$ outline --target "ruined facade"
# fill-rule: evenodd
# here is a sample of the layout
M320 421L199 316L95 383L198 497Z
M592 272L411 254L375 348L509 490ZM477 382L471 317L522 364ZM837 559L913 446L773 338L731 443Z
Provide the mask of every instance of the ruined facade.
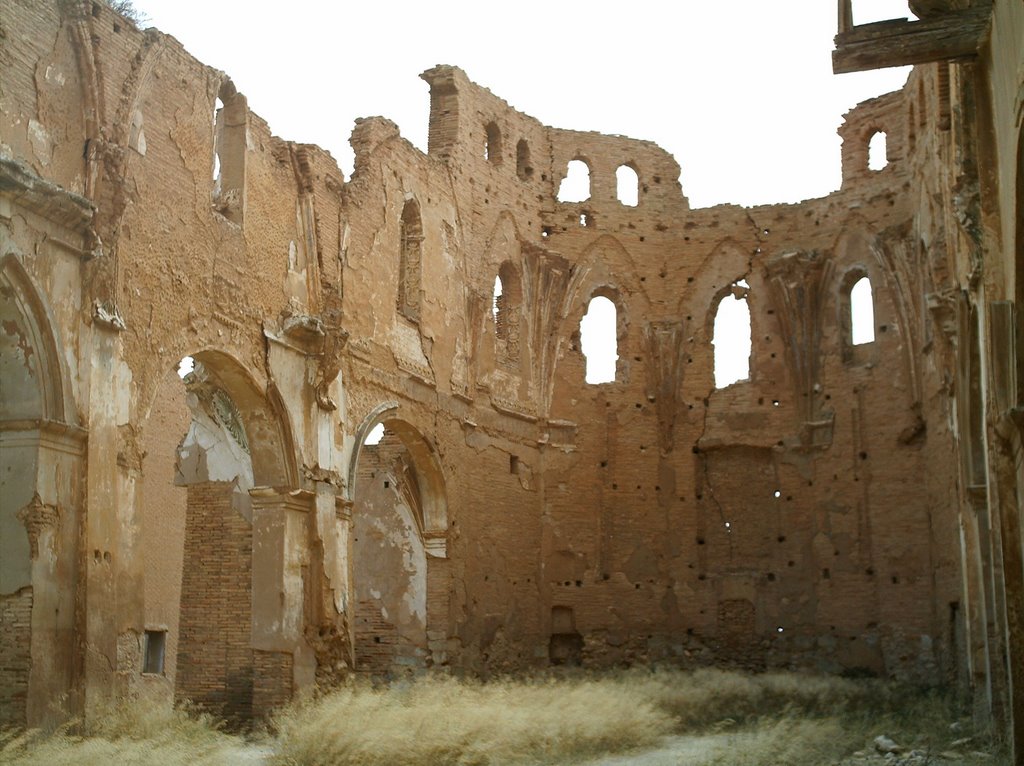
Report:
M903 89L856 106L841 125L843 188L828 197L791 205L690 209L673 158L650 142L545 127L446 65L423 73L431 94L428 154L413 148L386 118L359 120L352 134L356 170L348 180L325 151L275 137L224 75L197 62L169 35L137 28L101 4L2 0L0 58L0 722L35 723L91 710L125 693L191 699L239 722L263 714L302 688L356 671L391 672L430 666L489 673L574 661L593 666L652 661L863 672L955 685L1005 732L1022 731L1021 413L1024 378L1014 340L1021 335L1024 163L1024 8L1013 0L966 11L983 18L972 50L917 65ZM716 388L714 321L724 300L747 307L752 342L746 379ZM609 298L617 316L614 381L588 384L579 324L594 298ZM851 293L867 279L873 308L873 340L854 338ZM591 189L583 202L558 201L570 161L585 162ZM616 171L636 174L636 205L617 198ZM885 133L885 168L868 168L868 144Z

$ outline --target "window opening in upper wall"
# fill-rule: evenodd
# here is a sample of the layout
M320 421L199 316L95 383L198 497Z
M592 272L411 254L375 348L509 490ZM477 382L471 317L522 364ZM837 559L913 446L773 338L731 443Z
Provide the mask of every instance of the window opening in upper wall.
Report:
M501 265L495 281L492 310L494 318L497 356L499 361L514 368L520 359L520 326L521 304L521 286L518 273L512 263L507 261Z
M385 427L383 423L378 423L368 433L364 441L364 445L369 446L377 446L381 441L385 432Z
M874 324L873 296L870 280L867 276L863 276L851 287L849 300L850 310L851 344L855 346L875 341Z
M496 123L492 121L485 126L485 135L484 158L492 164L500 164L502 158L501 133Z
M517 174L520 179L524 181L528 180L533 177L534 170L531 164L529 145L525 139L520 139L517 145Z
M749 379L750 371L751 337L751 320L747 297L748 284L741 280L733 285L731 291L720 300L717 308L713 327L714 367L715 388L720 389L737 382Z
M585 379L588 384L597 384L614 382L616 378L617 354L617 312L615 304L609 298L598 296L591 299L580 325L581 347L586 360L586 372Z
M420 317L420 304L422 244L423 239L422 224L418 203L411 198L405 204L402 212L400 237L401 241L398 306L399 312L411 321L418 322Z
M221 163L218 144L218 120L224 106L222 99L218 96L215 101L215 106L213 116L214 136L215 134L214 145L213 170L212 179L215 183L215 195L219 193L219 184L221 173Z
M639 177L635 169L628 165L620 165L616 171L617 193L618 202L626 206L635 207L638 205L639 193Z
M492 314L496 319L499 312L499 305L503 292L503 287L501 278L499 273L495 279L493 291Z
M886 133L882 131L878 131L871 136L868 146L868 166L869 170L876 171L882 170L888 164L887 153L887 138Z
M591 197L590 169L587 163L579 159L574 159L568 163L566 176L560 184L557 197L559 202L568 203L587 201Z

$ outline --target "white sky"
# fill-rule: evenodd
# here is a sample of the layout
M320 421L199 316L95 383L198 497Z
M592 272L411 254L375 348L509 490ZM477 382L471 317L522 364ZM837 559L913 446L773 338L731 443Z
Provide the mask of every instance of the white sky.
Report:
M682 187L695 208L731 201L743 205L796 201L829 193L840 185L839 141L835 131L844 112L862 100L899 88L906 79L906 68L832 76L830 58L838 13L834 0L738 0L610 3L523 0L507 4L434 1L344 2L233 0L134 0L151 25L178 38L198 60L224 70L276 134L290 140L315 143L330 150L348 176L353 163L348 138L356 117L382 115L396 121L405 137L425 151L429 102L427 85L417 75L437 63L457 65L516 108L556 127L626 135L656 141L680 161ZM905 0L854 0L856 23L910 15Z

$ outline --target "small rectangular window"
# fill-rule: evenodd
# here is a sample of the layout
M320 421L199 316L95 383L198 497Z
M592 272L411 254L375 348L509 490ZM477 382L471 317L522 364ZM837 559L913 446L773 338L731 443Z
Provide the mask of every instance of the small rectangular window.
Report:
M145 636L143 673L163 675L164 671L164 662L167 631L163 630L145 630Z

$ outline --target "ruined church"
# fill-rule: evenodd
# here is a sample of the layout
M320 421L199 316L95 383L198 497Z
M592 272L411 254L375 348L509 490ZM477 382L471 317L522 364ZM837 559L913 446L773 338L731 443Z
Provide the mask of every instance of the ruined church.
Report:
M854 106L840 124L842 188L800 204L690 208L675 159L651 142L545 126L448 65L422 73L430 92L429 151L415 149L386 118L357 120L351 178L322 149L275 136L225 74L194 60L175 39L86 0L0 0L0 724L37 725L91 712L126 694L194 702L237 723L257 719L305 689L359 672L395 675L427 668L483 674L574 664L592 667L661 662L872 675L955 687L971 710L1024 750L1024 565L1022 559L1024 384L1024 6L1017 0L911 1L919 19L853 26L849 0L840 0L835 71L915 64L904 88ZM580 322L604 300L615 314L613 370L591 383ZM716 341L716 319L728 306L750 327L739 380L725 384L715 376L730 345ZM587 181L579 200L558 196L570 169ZM869 167L868 147L882 136L883 162Z

